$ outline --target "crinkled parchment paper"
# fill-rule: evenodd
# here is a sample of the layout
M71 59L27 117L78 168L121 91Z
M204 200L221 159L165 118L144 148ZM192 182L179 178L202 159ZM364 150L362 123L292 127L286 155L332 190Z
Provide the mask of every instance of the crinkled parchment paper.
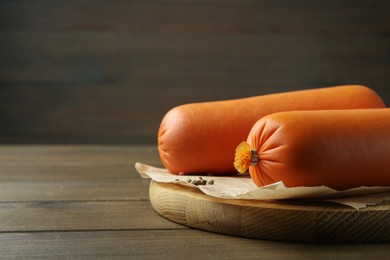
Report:
M231 199L271 200L292 199L311 199L329 201L338 203L352 207L358 210L372 205L376 205L386 200L390 200L390 187L361 187L343 191L337 191L325 186L311 187L300 187L288 188L284 186L283 182L279 182L261 187L256 186L249 176L234 176L230 177L210 176L202 176L205 180L214 179L214 185L202 185L196 186L187 182L189 178L194 179L201 175L175 175L164 169L159 168L136 162L135 167L143 178L150 178L157 182L172 183L176 183L180 185L191 186L200 190L207 195L220 198Z

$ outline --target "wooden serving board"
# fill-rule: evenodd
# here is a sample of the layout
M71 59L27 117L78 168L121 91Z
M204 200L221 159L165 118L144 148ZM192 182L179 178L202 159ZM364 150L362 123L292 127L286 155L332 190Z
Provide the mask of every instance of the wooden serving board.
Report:
M213 232L244 237L270 240L303 242L358 243L390 242L390 201L358 211L352 208L334 203L296 200L284 201L263 201L222 199L211 197L194 188L186 187L172 183L160 183L151 181L149 193L152 206L161 216L183 225Z

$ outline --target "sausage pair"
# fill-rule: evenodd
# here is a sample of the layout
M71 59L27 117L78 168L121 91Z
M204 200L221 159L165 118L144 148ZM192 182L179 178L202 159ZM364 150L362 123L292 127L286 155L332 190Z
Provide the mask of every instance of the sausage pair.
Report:
M297 110L342 109L375 108L384 107L384 103L376 93L367 87L356 85L352 85L280 93L233 100L187 104L176 107L169 111L162 120L158 134L158 148L161 161L168 170L175 174L203 173L220 174L232 174L237 173L232 162L237 144L246 139L253 125L262 117L277 112Z

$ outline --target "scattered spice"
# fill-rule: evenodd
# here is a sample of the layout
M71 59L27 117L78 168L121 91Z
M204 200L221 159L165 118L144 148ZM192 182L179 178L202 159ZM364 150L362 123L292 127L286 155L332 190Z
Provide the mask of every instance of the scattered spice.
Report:
M185 181L187 182L197 186L202 185L212 185L214 184L214 180L212 179L207 180L202 177L199 177L195 179L191 179L189 178ZM175 181L179 181L177 178Z
M207 180L202 177L197 177L199 178L193 179L190 178L186 179L187 184L188 183L190 183L197 186L202 185L212 185L214 184L214 180L213 179L209 179ZM180 182L180 179L176 178L178 179L175 179L175 182Z

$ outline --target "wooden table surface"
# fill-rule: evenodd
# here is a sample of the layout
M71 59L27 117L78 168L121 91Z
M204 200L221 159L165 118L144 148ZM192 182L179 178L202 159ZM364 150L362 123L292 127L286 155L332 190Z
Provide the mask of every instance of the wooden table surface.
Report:
M97 258L156 259L250 259L266 258L311 259L316 256L322 259L370 259L375 258L390 259L390 244L351 245L290 243L250 239L217 234L189 228L172 222L161 217L151 207L148 194L149 180L141 179L134 168L134 162L139 161L161 167L156 148L152 146L42 145L1 145L0 150L0 257L9 258Z

